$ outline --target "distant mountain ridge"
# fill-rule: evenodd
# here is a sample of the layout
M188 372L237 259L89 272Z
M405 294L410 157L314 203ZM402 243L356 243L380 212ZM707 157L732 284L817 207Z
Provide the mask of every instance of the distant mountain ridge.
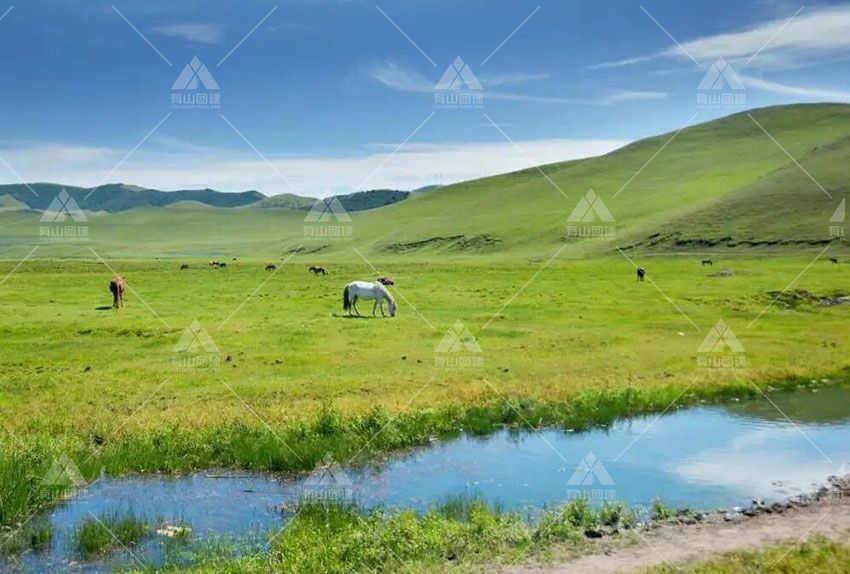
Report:
M0 185L0 197L10 197L31 209L38 210L46 210L55 197L64 189L82 210L94 211L118 212L135 208L152 206L163 207L179 202L192 201L216 207L237 207L254 203L264 199L264 195L255 190L233 193L220 192L212 189L163 191L122 184L108 184L95 188L86 188L50 183L34 183L32 184L10 184Z
M46 210L55 197L64 189L82 210L93 211L119 212L141 207L177 207L201 204L212 207L229 208L247 207L253 208L310 210L317 199L288 193L268 197L255 190L234 193L217 191L212 189L164 191L125 184L108 184L95 188L88 188L50 183L34 183L30 184L0 184L0 206L10 209L29 209L42 211ZM410 196L411 192L389 189L378 189L332 196L340 201L345 210L351 212L370 210L402 201Z

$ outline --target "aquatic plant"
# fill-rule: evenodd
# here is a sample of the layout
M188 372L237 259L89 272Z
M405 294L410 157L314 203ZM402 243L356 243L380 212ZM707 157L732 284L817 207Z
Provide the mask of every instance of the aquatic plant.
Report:
M116 511L96 517L92 516L83 520L79 526L74 536L75 548L86 558L106 552L116 547L124 547L131 546L151 532L151 524L146 520L135 516L132 512L122 513Z

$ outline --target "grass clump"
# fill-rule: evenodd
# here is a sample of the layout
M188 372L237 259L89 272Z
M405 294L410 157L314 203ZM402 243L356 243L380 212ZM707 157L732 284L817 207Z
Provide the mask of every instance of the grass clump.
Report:
M135 544L150 532L151 524L146 520L136 517L133 513L123 514L115 512L95 517L87 518L81 523L74 536L74 543L80 554L87 558L101 554L118 547L128 547Z
M782 545L759 551L734 553L715 560L674 567L668 565L645 570L644 574L787 574L830 574L850 571L850 546L821 538L817 538L794 546Z
M30 523L16 531L12 531L6 537L0 536L0 555L11 556L18 555L31 550L38 550L46 548L51 542L53 538L53 528L51 522L45 522L41 523Z
M352 504L308 502L301 505L298 513L274 541L270 550L236 558L219 554L198 557L198 563L183 571L175 566L175 571L209 574L225 571L232 573L256 573L272 571L284 574L347 574L351 572L444 572L448 568L464 568L479 565L511 564L563 542L579 547L587 544L585 531L589 529L628 529L633 522L624 506L608 505L595 509L582 499L548 512L538 522L528 522L516 513L508 513L477 499L454 497L422 514L409 510L387 510L379 508L365 511Z

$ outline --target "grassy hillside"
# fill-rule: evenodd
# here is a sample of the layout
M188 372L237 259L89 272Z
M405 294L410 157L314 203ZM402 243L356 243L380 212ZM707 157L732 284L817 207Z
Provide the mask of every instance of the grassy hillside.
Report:
M499 255L511 258L545 259L566 244L561 256L567 258L612 252L616 246L641 251L752 249L814 249L830 241L830 217L844 196L850 177L850 139L850 105L826 104L766 108L740 114L685 129L671 141L672 133L643 140L601 157L553 164L518 172L451 185L380 208L351 214L352 222L342 222L350 236L330 240L304 227L341 226L335 221L306 224L304 210L276 209L215 210L186 208L169 213L152 207L89 218L90 238L81 251L79 244L47 243L39 238L39 214L0 213L0 233L5 257L14 257L26 248L41 245L41 255L90 256L89 245L105 256L226 256L281 259L294 250L330 260L353 257L351 246L371 257L456 257L470 255ZM612 214L615 238L580 240L569 236L568 218L591 187ZM807 176L786 154L786 150L812 177Z
M10 184L0 185L0 197L10 198L33 209L46 210L57 195L64 189L82 210L95 211L117 212L145 206L161 207L180 202L191 201L211 206L224 207L234 207L257 202L265 197L257 191L249 191L238 193L225 193L210 189L192 190L163 191L122 184L108 184L92 188L85 188L52 183Z

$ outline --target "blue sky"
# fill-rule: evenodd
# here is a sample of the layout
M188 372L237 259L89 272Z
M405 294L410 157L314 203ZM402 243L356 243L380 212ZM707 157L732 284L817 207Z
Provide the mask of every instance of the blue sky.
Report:
M165 189L208 187L229 191L256 189L269 195L285 192L319 195L380 187L411 188L435 182L447 183L541 163L602 153L633 140L749 108L783 103L849 100L850 4L824 2L808 6L781 1L730 2L630 1L593 2L387 1L330 0L162 2L120 1L102 3L32 2L0 6L0 63L6 88L0 92L3 131L0 137L0 181L50 181L89 186L115 181ZM434 87L458 56L482 89L461 85L457 92L479 96L476 104L452 109L436 102ZM735 104L707 105L698 100L700 82L721 56L740 81L740 87L718 86L708 92L744 94ZM172 89L184 68L196 56L219 88ZM218 106L177 105L172 97L189 93L219 96Z

